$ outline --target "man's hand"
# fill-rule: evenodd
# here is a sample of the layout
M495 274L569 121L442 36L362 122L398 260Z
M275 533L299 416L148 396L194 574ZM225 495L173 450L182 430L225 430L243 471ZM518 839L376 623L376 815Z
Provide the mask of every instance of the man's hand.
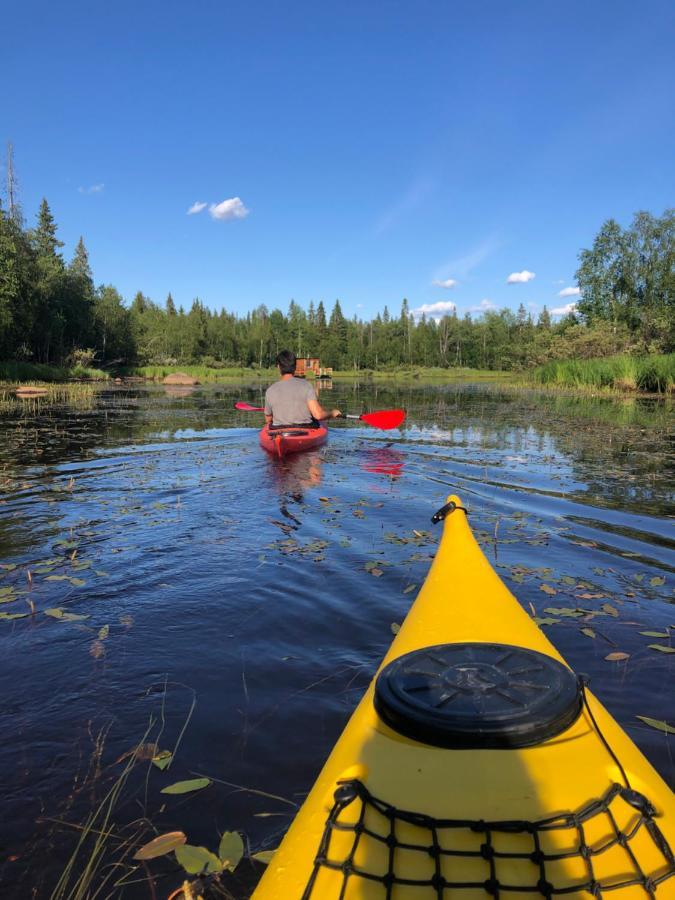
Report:
M338 418L342 416L341 410L340 410L336 408L331 410L330 417L333 418Z

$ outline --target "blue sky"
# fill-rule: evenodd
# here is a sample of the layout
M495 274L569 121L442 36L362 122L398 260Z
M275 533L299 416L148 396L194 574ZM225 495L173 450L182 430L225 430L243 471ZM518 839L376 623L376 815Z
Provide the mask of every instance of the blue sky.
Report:
M460 313L489 305L561 308L571 301L577 255L610 215L627 225L638 208L659 214L674 202L675 166L675 8L670 0L547 3L518 0L443 2L192 2L24 2L3 11L5 66L0 139L12 139L25 216L32 221L41 196L48 197L68 253L83 234L97 282L113 283L129 300L138 289L162 303L169 291L185 307L197 295L209 306L243 313L262 302L270 307L340 298L345 313L368 317L387 305L397 312L405 295L413 308L453 302ZM186 214L195 203L207 204L199 213Z

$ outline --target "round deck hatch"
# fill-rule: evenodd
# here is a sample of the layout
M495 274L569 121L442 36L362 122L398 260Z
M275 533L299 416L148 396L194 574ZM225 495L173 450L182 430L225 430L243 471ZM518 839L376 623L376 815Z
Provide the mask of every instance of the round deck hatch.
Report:
M436 746L459 749L504 749L532 746L560 734L576 720L582 708L581 691L575 675L565 666L551 657L525 648L496 643L453 643L427 647L405 654L387 665L377 678L374 703L380 718L394 730L417 741Z

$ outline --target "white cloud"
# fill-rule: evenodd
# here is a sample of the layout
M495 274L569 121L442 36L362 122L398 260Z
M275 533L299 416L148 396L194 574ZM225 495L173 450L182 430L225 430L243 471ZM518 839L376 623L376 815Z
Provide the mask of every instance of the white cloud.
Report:
M580 287L567 287L560 291L558 295L562 298L576 296L580 296Z
M448 314L452 313L456 308L456 304L450 301L440 301L430 304L425 304L411 311L416 318L420 318L423 314L432 318L439 319Z
M523 270L520 272L515 272L510 274L507 279L507 284L526 283L532 280L536 277L534 273L527 270Z
M191 207L187 210L187 215L192 215L197 214L204 210L208 206L207 202L202 202L198 201L193 203Z
M88 188L82 187L83 186L78 187L78 192L85 194L94 194L99 193L103 191L105 186L103 182L89 186Z
M218 220L243 219L251 212L245 206L239 197L234 197L217 204L213 203L209 205L209 213L213 219Z
M484 312L490 310L496 309L496 305L489 299L485 298L477 305L469 308L469 312Z
M564 306L555 308L550 311L552 315L567 315L576 311L576 305L573 301Z
M452 278L448 278L444 280L434 279L432 283L434 286L446 289L450 289L456 286L458 282Z

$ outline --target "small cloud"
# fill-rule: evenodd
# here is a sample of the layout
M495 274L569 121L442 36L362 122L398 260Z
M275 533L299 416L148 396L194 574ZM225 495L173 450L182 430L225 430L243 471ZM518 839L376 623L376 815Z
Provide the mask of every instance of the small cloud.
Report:
M435 279L432 283L434 286L446 289L450 289L456 286L458 282L451 278L443 280Z
M485 298L477 305L469 308L469 312L484 312L490 310L496 309L496 305L489 299Z
M456 310L456 304L450 301L440 301L430 304L425 304L411 311L414 317L418 318L424 315L428 316L432 318L439 319L448 314Z
M90 186L86 188L82 186L78 187L78 192L84 194L94 194L99 193L103 191L105 186L104 183L99 183Z
M196 201L198 202L193 203L191 207L187 210L187 215L192 215L197 214L204 210L208 206L207 202L202 202Z
M234 197L223 201L217 204L213 203L209 206L209 213L214 220L244 219L250 212L245 206L239 197Z
M552 315L568 315L576 311L576 305L573 301L564 306L555 308L550 311Z
M535 278L535 273L531 272L527 270L524 270L520 272L515 272L510 274L507 279L507 284L527 283Z
M534 309L538 308L539 304L535 302L531 301L529 301L526 305L527 305L527 307L534 310Z
M580 287L566 287L560 291L558 295L562 298L576 296L580 295Z

